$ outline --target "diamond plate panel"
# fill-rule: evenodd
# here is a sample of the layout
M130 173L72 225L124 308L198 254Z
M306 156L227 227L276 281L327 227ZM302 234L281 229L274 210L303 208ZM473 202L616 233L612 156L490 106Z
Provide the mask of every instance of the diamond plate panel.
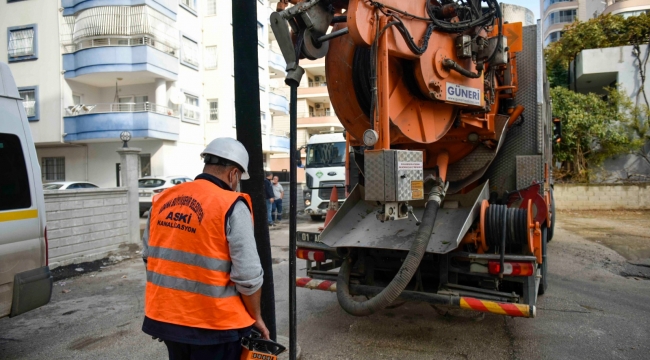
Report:
M389 151L383 151L384 163L384 196L385 196L383 201L396 201L397 186L396 182L395 171L395 157L393 152Z
M531 156L517 156L516 159L517 189L525 188L529 186L534 182L541 183L543 182L543 174L542 155L533 155Z
M383 151L366 151L364 155L364 166L365 188L365 199L371 201L384 201L385 196L384 191L384 168L385 168Z
M538 86L538 41L537 26L525 26L523 30L524 49L517 56L519 90L517 94L517 103L526 107L523 113L524 119L521 125L512 127L508 132L505 142L486 174L491 186L491 190L502 194L507 191L517 190L516 171L516 156L540 155L539 147L541 142L538 108L538 96L537 92Z
M408 201L413 200L412 195L412 186L411 188L412 181L423 181L423 169L421 165L419 170L398 170L396 181L398 185L397 192L397 201ZM423 163L423 153L420 151L396 151L396 163Z
M448 181L453 182L459 181L468 178L476 172L487 167L494 159L497 153L497 149L490 149L483 145L479 145L474 151L464 158L449 166L447 177ZM497 116L495 120L497 131L497 139L501 138L501 132L506 131L505 126L509 119L507 116ZM479 177L483 174L480 174Z

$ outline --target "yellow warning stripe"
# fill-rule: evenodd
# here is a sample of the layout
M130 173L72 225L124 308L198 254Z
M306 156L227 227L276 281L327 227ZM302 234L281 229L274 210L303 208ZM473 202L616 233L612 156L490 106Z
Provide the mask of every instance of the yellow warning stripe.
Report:
M0 213L0 222L14 221L21 220L36 218L38 217L38 212L37 208L32 210L12 211L13 212Z
M466 297L461 297L459 306L463 309L472 310L510 316L527 317L534 317L529 306L520 304L508 303L502 303Z

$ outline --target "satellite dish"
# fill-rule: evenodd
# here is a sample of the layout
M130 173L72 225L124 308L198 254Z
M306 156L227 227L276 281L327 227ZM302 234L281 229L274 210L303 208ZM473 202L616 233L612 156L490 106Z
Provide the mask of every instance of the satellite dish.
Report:
M186 99L184 94L176 88L175 87L171 89L170 97L170 101L175 105L179 105L184 103Z

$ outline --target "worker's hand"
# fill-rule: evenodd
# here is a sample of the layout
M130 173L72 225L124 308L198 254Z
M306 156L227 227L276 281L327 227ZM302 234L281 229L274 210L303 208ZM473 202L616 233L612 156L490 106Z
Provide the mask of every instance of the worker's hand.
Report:
M274 200L276 199L273 198L268 199L270 200L270 203L274 203Z
M270 340L270 334L261 316L259 319L256 319L256 322L252 325L259 330L263 339Z

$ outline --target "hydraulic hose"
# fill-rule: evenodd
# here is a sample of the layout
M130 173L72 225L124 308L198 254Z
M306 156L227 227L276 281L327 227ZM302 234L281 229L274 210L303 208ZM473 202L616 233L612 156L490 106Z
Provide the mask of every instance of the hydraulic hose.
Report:
M349 280L352 264L350 258L344 260L338 275L337 282L337 296L340 306L348 313L355 316L365 316L370 315L386 307L399 297L410 281L417 270L423 257L430 239L440 205L440 198L435 199L431 199L427 202L422 221L410 250L400 269L389 285L373 298L366 301L358 302L353 299L349 290Z

